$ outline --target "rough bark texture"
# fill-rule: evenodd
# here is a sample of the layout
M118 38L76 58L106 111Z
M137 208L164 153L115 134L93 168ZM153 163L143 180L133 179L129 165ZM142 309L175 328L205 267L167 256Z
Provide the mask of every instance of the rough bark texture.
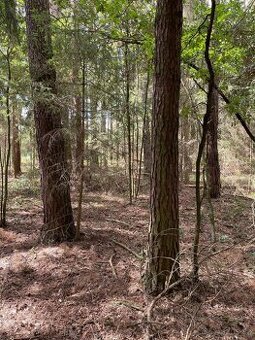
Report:
M156 294L162 291L166 288L169 281L172 283L179 279L179 235L178 190L179 179L178 172L178 137L179 115L180 73L181 34L182 24L182 1L178 0L174 1L159 0L157 4L156 27L156 42L155 73L153 115L152 158L151 189L151 218L149 234L149 239L145 287L147 292L151 294Z
M150 130L150 125L149 118L147 115L144 120L144 137L143 135L144 141L144 146L143 144L144 152L144 171L147 175L148 174L150 173L151 163L151 149Z
M12 125L12 160L14 176L15 178L21 175L21 151L20 146L19 127L19 114L17 111L17 106L16 101L13 105Z
M42 230L42 239L46 242L60 242L64 240L72 240L75 236L75 229L71 204L69 180L69 174L67 170L66 151L66 142L61 120L61 108L56 96L57 92L56 85L56 72L51 62L52 54L50 28L49 0L26 0L25 4L26 12L27 35L28 41L28 53L31 79L32 81L34 108L34 117L41 175L42 194L44 213L44 226Z
M148 97L149 91L150 77L150 73L151 72L147 71L147 77L145 90L144 109L144 116L143 141L144 161L144 171L146 174L150 173L151 167L151 142L150 115L148 111Z
M211 198L216 198L220 197L221 184L220 177L220 170L218 150L218 93L216 89L213 89L211 104L210 113L210 119L208 123L207 149L207 161L208 181L208 185L209 193Z
M133 166L132 157L133 153L132 142L132 123L130 107L130 65L129 58L130 58L128 45L126 42L124 51L125 69L126 93L126 100L125 104L126 108L126 119L128 150L128 164L129 194L129 203L132 204L133 200Z

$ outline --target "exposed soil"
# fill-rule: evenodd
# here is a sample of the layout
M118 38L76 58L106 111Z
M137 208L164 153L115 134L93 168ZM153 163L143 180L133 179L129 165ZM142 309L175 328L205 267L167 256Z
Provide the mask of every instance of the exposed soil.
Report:
M141 196L132 207L122 197L89 193L85 195L83 210L82 241L51 246L44 246L37 242L42 221L41 204L39 198L12 195L7 230L0 229L0 304L0 339L47 339L51 340L120 339L147 339L146 311L153 298L146 298L142 288L141 278L142 264L136 256L113 241L121 242L141 256L147 240L148 216L148 196ZM201 242L201 257L202 262L200 274L201 282L194 286L188 278L191 269L193 232L195 224L195 209L194 188L184 187L181 192L181 260L182 276L186 278L178 289L158 301L153 309L151 329L156 339L255 339L255 227L253 223L252 199L224 194L221 199L214 201L217 243L214 249L211 240L210 208L206 205L203 210L204 224Z

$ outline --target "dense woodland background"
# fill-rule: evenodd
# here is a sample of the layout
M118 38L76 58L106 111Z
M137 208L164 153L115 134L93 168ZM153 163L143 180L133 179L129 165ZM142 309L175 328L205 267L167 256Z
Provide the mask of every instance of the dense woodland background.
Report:
M92 0L0 0L0 253L0 339L254 339L255 253L254 230L255 162L254 153L255 131L254 111L255 103L255 1L227 0L210 1Z

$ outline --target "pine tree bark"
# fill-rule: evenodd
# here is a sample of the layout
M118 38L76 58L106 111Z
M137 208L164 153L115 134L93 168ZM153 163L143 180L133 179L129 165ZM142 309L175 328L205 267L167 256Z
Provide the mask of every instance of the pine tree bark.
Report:
M207 163L208 185L209 193L211 198L219 198L221 193L220 167L219 163L218 146L218 114L219 100L218 98L219 96L217 91L214 87L213 91L210 112L210 119L208 123L207 142Z
M149 118L147 115L144 119L144 134L143 139L144 137L144 143L143 147L144 151L144 171L146 174L150 174L151 164L151 144L150 129L150 125Z
M41 179L42 195L44 215L44 225L42 229L42 240L45 242L60 242L66 240L72 240L75 236L75 229L71 204L70 194L69 175L67 170L66 147L66 142L61 120L62 116L62 111L57 99L56 72L51 62L52 55L50 23L49 0L25 0L28 47L28 53L30 72L32 83L36 136L41 174Z
M179 278L179 214L178 191L179 180L178 167L178 138L179 116L180 76L181 33L182 27L182 0L170 1L158 0L157 4L156 25L155 35L156 39L155 74L153 111L152 160L151 190L150 217L150 223L145 282L145 288L148 294L156 294L166 289L169 283L177 282Z
M151 166L151 139L150 118L148 110L148 97L149 91L150 77L150 73L148 69L147 73L147 77L145 89L144 110L144 114L143 141L144 161L144 171L146 174L150 174Z
M16 178L21 175L21 149L19 131L19 122L20 116L17 109L18 109L16 101L14 100L13 104L12 123L12 161L14 176Z

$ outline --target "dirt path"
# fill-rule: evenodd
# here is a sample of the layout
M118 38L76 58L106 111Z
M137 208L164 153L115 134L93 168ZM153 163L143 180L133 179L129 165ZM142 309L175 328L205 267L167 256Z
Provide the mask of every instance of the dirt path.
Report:
M109 195L86 194L83 210L83 239L79 242L62 244L58 246L44 246L37 243L41 221L40 201L32 197L12 197L12 205L9 221L9 226L6 230L0 229L0 292L1 296L0 323L0 339L47 339L51 340L108 339L146 339L145 312L148 304L143 293L140 275L142 268L141 261L124 248L113 242L114 240L126 245L141 256L147 240L148 198L143 196L132 207L122 198ZM255 339L255 246L254 242L255 228L252 224L251 199L225 195L214 203L218 242L215 251L220 253L212 258L211 228L208 216L208 207L203 208L204 224L201 247L201 259L205 259L202 265L201 274L202 283L194 287L186 280L179 291L161 299L155 307L153 315L153 329L156 339ZM181 194L181 246L182 252L181 265L184 276L190 272L191 264L192 238L195 219L194 188L183 188Z

